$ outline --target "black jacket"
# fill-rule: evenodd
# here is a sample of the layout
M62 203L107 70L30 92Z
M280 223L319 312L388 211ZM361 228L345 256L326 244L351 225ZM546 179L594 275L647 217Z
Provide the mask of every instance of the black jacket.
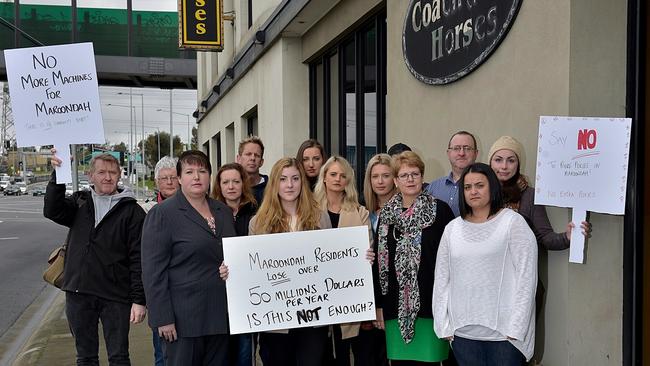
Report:
M269 179L268 175L264 175L263 174L259 175L263 178L263 182L251 187L254 196L257 202L258 207L261 206L263 200L265 188L266 188Z
M222 238L236 236L232 211L224 203L208 198L209 207L216 224L216 233L212 232L205 218L194 209L179 188L175 195L154 206L147 215L143 228L142 249L143 278L148 301L150 327L158 327L174 323L179 337L196 337L219 334L228 334L228 320L225 282L220 278L219 267L223 260Z
M123 198L105 215L99 225L95 228L95 215L92 193L87 191L76 192L70 197L65 197L65 184L55 184L54 173L46 189L44 209L44 216L59 224L70 228L65 262L63 290L93 295L113 301L145 305L145 298L141 275L140 246L141 230L146 215L134 198Z
M249 223L252 217L256 214L257 206L255 206L250 202L245 205L239 208L238 212L234 217L234 221L235 229L237 236L247 236L249 232Z

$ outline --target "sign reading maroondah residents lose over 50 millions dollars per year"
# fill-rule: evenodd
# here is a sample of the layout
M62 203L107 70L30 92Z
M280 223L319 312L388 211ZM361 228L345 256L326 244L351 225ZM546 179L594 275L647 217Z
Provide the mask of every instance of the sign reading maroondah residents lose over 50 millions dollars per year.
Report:
M371 267L365 253L369 247L368 226L276 234L223 238L224 262L229 266L229 277L226 283L230 329L232 334L305 327L369 320L376 318Z

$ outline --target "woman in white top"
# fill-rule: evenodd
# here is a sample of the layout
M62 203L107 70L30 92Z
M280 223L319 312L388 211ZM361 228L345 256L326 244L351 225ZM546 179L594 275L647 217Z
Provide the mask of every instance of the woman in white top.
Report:
M461 216L446 225L436 259L433 304L435 333L450 341L459 365L479 366L483 365L520 366L532 357L534 349L535 323L535 292L537 281L537 246L535 237L523 217L510 209L503 207L501 186L493 170L487 164L475 163L466 169L459 181L464 193L459 200Z

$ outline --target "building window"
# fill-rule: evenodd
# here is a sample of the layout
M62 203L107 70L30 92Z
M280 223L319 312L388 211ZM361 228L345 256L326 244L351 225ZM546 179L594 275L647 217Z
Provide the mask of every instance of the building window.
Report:
M249 30L252 26L253 22L253 0L247 0L248 8L248 13L247 22L248 20L247 26Z
M347 158L355 170L357 178L357 185L360 189L368 160L377 153L386 151L385 140L386 58L386 15L382 12L355 30L335 46L310 63L310 137L319 140L329 154L338 154Z
M258 113L257 106L256 106L242 116L243 125L242 131L245 135L241 138L243 139L252 136L259 136L258 127Z

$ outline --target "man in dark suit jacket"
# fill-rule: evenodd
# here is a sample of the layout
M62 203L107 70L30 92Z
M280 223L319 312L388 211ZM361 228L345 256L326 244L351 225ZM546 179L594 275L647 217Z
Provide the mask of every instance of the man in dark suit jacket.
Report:
M173 196L153 207L147 215L143 229L142 242L142 263L144 287L150 314L149 326L161 329L167 365L222 365L227 354L228 338L228 326L225 282L219 277L219 266L223 260L222 237L235 236L232 212L224 203L205 197L214 221L212 229L204 217L194 208L186 196L181 169L185 152L179 159L177 172L181 180L181 189ZM173 328L172 336L164 330ZM206 156L204 164L209 168Z

